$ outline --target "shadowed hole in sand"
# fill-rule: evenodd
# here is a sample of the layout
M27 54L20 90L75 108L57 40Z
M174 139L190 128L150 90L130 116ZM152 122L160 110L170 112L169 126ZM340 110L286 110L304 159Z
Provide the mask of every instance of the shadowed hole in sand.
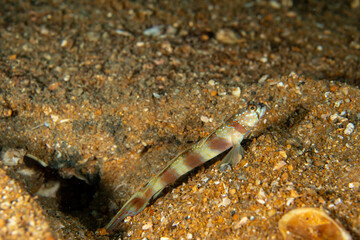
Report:
M57 219L60 216L67 218L66 216L70 216L74 217L84 225L87 229L95 229L98 227L94 217L89 209L93 209L92 203L99 188L100 176L98 167L80 166L73 161L68 159L63 162L56 162L49 165L43 162L40 159L28 154L24 156L23 162L11 175L15 174L17 179L21 181L27 191L32 195L37 197L40 203L49 215L49 217Z
M66 212L78 210L82 210L87 207L88 207L93 198L96 191L97 191L100 178L98 174L90 176L85 176L81 174L73 167L65 167L58 169L48 166L29 155L24 156L24 162L27 168L31 169L36 172L36 181L25 181L25 186L30 193L37 195L40 197L53 197L57 203L60 210ZM37 183L37 187L32 185Z

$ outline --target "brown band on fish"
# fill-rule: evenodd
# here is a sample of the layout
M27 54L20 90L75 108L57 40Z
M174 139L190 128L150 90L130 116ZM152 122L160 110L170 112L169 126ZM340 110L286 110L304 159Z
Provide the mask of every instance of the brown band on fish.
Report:
M131 200L132 206L135 206L136 210L137 211L144 206L144 205L146 201L145 199L138 197L135 198Z
M245 135L248 131L249 130L245 128L242 124L237 122L238 121L234 121L230 123L230 126L234 127L236 131L238 131L240 133Z
M232 145L229 141L223 138L214 136L210 139L209 140L209 145L210 149L215 150L221 152L226 150L230 148Z
M186 153L184 157L184 164L189 167L191 168L195 168L200 165L203 164L202 157L200 154L192 151L190 151Z
M162 181L166 185L173 183L180 177L176 170L175 170L170 167L168 168L164 171L163 172L160 176L160 177Z
M145 196L146 198L150 198L154 195L154 191L153 188L149 187L150 188L147 188L145 192Z

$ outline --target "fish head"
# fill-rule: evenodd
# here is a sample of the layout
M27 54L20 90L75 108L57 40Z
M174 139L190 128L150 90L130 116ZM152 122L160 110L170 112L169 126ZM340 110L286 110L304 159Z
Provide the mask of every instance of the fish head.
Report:
M265 114L267 108L265 104L259 103L250 102L247 107L242 114L241 114L243 118L241 122L244 126L249 127L251 128L255 126Z

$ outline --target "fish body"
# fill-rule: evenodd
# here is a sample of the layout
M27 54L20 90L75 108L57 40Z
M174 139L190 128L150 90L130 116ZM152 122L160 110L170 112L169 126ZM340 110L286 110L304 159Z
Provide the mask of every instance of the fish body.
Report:
M177 155L160 173L155 176L127 201L119 211L104 228L109 232L115 230L123 219L129 216L136 215L144 209L152 198L156 198L162 191L167 186L175 182L178 178L229 149L232 148L222 161L222 164L226 163L231 164L237 163L241 158L244 152L240 144L243 140L257 124L266 111L266 106L259 104L249 103L247 107L241 110L230 118L222 125L211 134L183 152Z

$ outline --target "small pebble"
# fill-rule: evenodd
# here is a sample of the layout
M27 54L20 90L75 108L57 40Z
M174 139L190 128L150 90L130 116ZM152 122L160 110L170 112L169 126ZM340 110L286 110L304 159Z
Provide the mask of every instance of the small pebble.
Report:
M288 198L286 202L286 205L289 206L294 202L295 198L291 197L292 198Z
M270 1L270 6L275 9L280 9L281 8L281 4L274 0Z
M234 228L235 230L238 229L244 225L249 221L249 218L247 217L243 217L240 221L234 224Z
M209 122L209 118L205 116L201 116L201 121L205 123L208 123Z
M279 155L283 157L285 159L287 159L287 155L285 151L279 151Z
M233 188L229 190L229 192L232 196L233 195L236 193L236 189L233 189Z
M348 187L352 189L356 189L360 187L360 182L352 182L350 183L349 183Z
M241 38L237 33L230 29L220 29L216 34L216 40L222 43L227 44L234 44L239 42Z
M334 105L336 108L340 107L340 106L343 101L341 100L337 100L339 101L336 101Z
M208 177L205 177L200 180L203 181L205 183L206 183L210 180L209 179Z
M11 116L13 112L12 111L11 109L1 108L1 105L0 108L0 118L6 118Z
M116 29L115 32L117 34L121 36L128 36L126 37L131 36L133 35L131 33L120 29Z
M162 97L158 94L154 92L153 91L153 95L155 98L159 98Z
M152 228L153 225L152 222L150 222L146 223L146 224L142 226L142 230L150 230L148 229Z
M25 176L30 177L34 175L36 173L35 170L29 168L25 168L25 169L18 170L17 173L18 173Z
M340 90L346 97L349 93L349 87L345 86L343 87L341 87Z
M217 83L213 80L209 80L208 83L210 86L213 86Z
M145 43L143 42L137 42L136 45L136 47L144 47L145 45Z
M286 16L290 18L293 18L297 16L296 12L292 11L290 11L286 13Z
M66 82L70 80L70 75L68 74L66 74L63 78L64 81Z
M58 181L49 181L41 186L39 190L34 194L42 197L55 198L58 190L59 190L60 186L60 182Z
M232 90L232 95L235 97L240 97L241 93L241 91L240 87L237 87Z
M53 122L55 123L59 120L59 116L57 115L51 114L50 116Z
M344 117L341 117L341 116L337 114L334 114L330 116L330 121L334 122L338 120L341 122L347 121L348 119Z
M3 149L1 153L1 158L4 164L8 166L13 166L17 165L20 161L22 161L26 153L24 149L15 149L11 148L9 149Z
M339 198L335 200L334 204L337 205L341 203L342 203L342 202L341 198Z
M283 87L284 85L284 83L282 82L280 82L276 85L279 87Z
M225 197L224 199L223 197L221 204L220 202L219 207L222 206L226 207L230 205L231 204L231 200L227 197Z
M61 47L66 47L68 43L68 39L63 39L60 44Z
M262 57L258 60L263 63L264 63L268 62L268 58L266 57Z
M41 27L40 29L40 33L44 35L49 35L50 31L45 27Z
M285 166L286 164L286 162L282 161L278 161L280 162L277 162L273 169L273 171L277 170Z
M158 25L147 29L142 33L147 36L152 36L154 37L159 36L164 28L164 26L162 25Z
M211 91L210 95L213 97L216 96L217 92L214 90L215 91Z
M262 189L264 188L260 188L260 189L257 195L256 196L256 201L261 204L264 205L265 205L266 201L266 195L264 190Z
M355 127L353 123L348 123L345 130L344 129L344 134L349 135L354 132Z
M335 205L331 203L331 204L328 205L328 208L331 209L335 207Z
M97 42L100 38L100 34L99 34L96 32L88 32L87 35L89 41L93 42Z
M55 82L51 84L48 86L49 91L50 90L53 91L57 89L62 86L62 83L60 82Z

